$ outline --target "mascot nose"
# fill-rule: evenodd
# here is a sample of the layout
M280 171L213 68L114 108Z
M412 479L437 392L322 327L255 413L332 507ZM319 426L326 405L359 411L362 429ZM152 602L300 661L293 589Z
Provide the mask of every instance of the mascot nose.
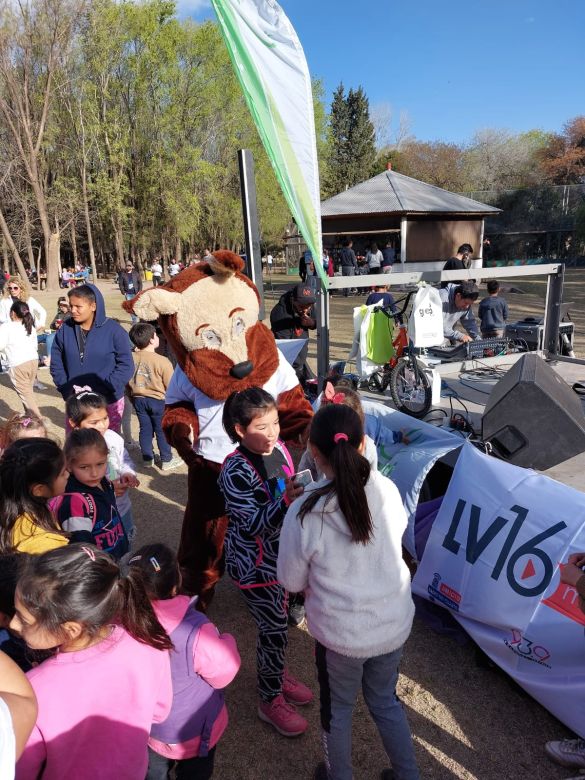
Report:
M250 361L245 361L234 365L230 370L230 375L238 379L242 379L249 375L253 369L253 363Z

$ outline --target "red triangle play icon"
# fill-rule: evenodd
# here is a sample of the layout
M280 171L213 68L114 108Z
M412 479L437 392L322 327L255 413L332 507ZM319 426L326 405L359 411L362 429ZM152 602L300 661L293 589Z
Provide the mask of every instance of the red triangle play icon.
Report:
M533 576L537 573L536 572L533 562L530 558L524 569L521 576L521 579L524 580Z

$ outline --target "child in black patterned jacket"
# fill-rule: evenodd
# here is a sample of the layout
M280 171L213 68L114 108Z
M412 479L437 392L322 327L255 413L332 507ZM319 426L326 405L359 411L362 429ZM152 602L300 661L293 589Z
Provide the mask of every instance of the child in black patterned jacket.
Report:
M307 721L297 713L294 704L305 704L312 700L312 692L286 672L284 664L288 635L286 593L275 576L280 530L289 503L304 491L290 479L294 470L288 450L278 438L280 430L275 400L261 388L250 388L231 395L224 404L223 425L231 440L240 446L224 460L219 479L219 486L225 498L229 522L225 539L226 570L239 588L258 629L257 656L258 716L282 734L290 737L302 734L307 728Z

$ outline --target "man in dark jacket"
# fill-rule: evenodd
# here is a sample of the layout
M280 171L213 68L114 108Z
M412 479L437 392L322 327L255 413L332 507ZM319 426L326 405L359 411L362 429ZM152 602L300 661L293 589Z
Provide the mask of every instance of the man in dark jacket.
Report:
M276 339L305 339L305 343L293 363L293 367L302 386L313 375L306 362L308 353L309 331L316 329L316 322L314 314L315 295L313 290L307 284L299 283L282 295L270 314L271 328Z
M352 247L353 243L351 240L345 240L340 255L340 265L342 273L342 276L352 276L356 275L358 267L357 259L354 251ZM349 288L345 288L343 293L344 297L348 297L350 290Z
M68 294L71 310L71 318L64 322L56 334L51 351L50 373L57 388L65 401L73 392L79 392L79 388L88 389L101 394L106 398L111 429L119 433L124 404L124 389L134 372L130 340L125 330L116 322L106 316L103 296L96 286L87 284L72 289Z
M121 271L118 276L118 284L121 292L125 297L126 300L130 300L136 296L142 289L142 279L140 274L134 269L133 265L130 261L126 263L125 271ZM138 318L132 313L131 318L133 323L138 322Z

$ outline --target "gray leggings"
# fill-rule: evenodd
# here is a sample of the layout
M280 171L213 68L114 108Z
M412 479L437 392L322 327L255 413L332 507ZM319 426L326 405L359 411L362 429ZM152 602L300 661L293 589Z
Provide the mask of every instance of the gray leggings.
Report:
M322 735L329 780L353 780L351 753L352 715L359 689L362 689L366 704L381 736L387 754L391 762L395 780L420 780L410 730L402 705L396 694L399 661L402 653L402 647L391 653L369 658L358 659L340 655L316 642L316 660L320 690Z

